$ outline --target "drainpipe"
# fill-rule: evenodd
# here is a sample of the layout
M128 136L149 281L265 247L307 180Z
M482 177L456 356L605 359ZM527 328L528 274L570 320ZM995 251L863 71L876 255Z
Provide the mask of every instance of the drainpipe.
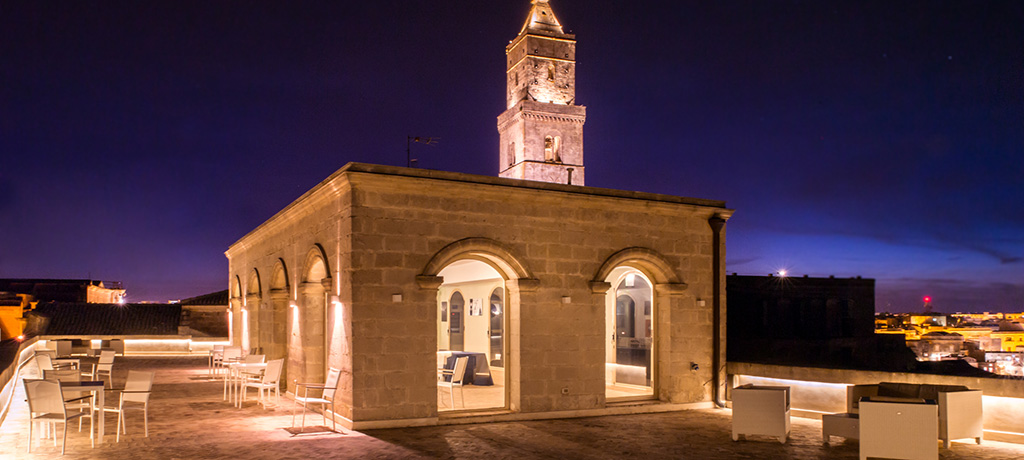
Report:
M712 278L713 300L713 329L712 333L713 347L713 403L720 408L726 408L723 400L724 392L722 387L724 383L721 374L724 364L721 358L722 351L721 346L721 332L723 319L721 313L722 268L721 263L721 235L726 222L727 221L717 214L710 218L708 222L713 231L712 248L712 268L713 274Z

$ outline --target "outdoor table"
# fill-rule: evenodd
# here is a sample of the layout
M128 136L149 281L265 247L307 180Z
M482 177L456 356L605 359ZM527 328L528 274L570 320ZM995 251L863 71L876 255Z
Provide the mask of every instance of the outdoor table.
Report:
M103 409L105 402L104 395L105 381L71 381L69 382L61 382L61 388L65 398L73 397L87 392L92 393L95 397L95 407L96 411L93 415L93 423L95 423L97 431L97 444L102 444L104 435L105 425L105 420Z
M490 372L486 354L478 352L452 351L450 356L446 360L444 369L454 369L455 363L455 359L459 357L468 357L465 377L462 381L466 384L471 384L479 386L489 386L494 384ZM450 381L451 376L446 376L444 381Z
M230 386L229 394L232 403L241 408L241 390L244 383L244 375L245 371L257 370L262 371L267 368L267 363L252 363L237 362L228 364L228 380L224 381Z

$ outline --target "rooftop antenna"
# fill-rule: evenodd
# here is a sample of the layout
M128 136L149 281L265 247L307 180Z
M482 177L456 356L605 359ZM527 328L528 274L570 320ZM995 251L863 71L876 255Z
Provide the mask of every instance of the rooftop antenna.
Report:
M435 145L440 142L440 137L429 137L411 136L407 136L407 167L412 167L413 163L418 160L411 158L411 143L420 143L428 145Z

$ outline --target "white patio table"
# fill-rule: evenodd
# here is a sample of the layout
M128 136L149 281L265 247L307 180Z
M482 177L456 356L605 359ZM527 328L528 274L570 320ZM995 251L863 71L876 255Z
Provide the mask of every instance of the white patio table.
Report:
M61 382L62 391L66 398L76 396L88 392L93 394L96 397L95 406L99 410L93 414L97 430L97 444L103 444L105 425L102 407L103 409L105 401L104 394L105 381L70 381L66 382Z

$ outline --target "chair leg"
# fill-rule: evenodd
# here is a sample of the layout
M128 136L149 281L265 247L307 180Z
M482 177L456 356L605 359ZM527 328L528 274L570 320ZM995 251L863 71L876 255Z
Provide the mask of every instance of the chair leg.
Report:
M31 418L31 414L30 412L29 429L27 452L31 453L32 442L33 438L33 425L35 425L35 423Z
M68 429L68 425L66 421L65 421L64 425L63 436L61 447L61 455L65 455L66 443L66 438Z
M144 417L144 423L145 437L148 437L148 400L144 405L143 409Z

